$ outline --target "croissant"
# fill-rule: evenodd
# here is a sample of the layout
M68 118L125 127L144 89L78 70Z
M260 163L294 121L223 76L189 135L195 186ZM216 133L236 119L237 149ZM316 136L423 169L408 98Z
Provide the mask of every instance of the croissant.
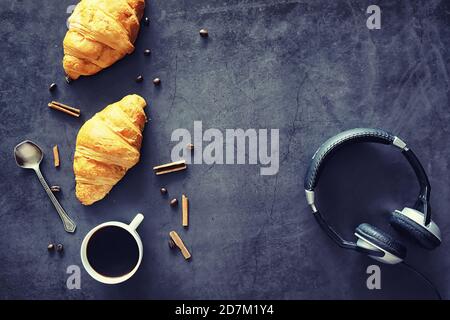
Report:
M76 7L69 19L69 29L63 41L64 52L63 65L65 72L70 78L75 80L81 75L92 75L110 66L127 55L134 51L134 43L138 34L141 19L143 15L145 4L145 0L81 0Z
M89 205L104 198L118 181L122 179L126 172L139 161L142 135L146 120L144 109L147 102L141 97L135 94L126 96L121 100L108 106L96 114L81 127L77 136L73 167L76 181L76 196L82 204Z

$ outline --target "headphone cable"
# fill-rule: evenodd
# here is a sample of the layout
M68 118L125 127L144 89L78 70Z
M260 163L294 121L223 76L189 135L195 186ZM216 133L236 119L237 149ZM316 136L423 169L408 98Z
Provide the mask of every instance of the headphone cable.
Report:
M402 264L408 269L420 277L427 283L430 288L432 288L438 298L438 300L442 300L442 297L438 289L437 288L427 276L411 265L403 261Z

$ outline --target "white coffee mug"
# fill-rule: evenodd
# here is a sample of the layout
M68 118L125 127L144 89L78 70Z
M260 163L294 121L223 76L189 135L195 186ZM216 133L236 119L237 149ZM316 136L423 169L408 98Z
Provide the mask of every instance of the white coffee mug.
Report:
M140 237L136 231L137 228L143 220L144 216L140 213L135 216L135 217L129 225L121 222L115 221L106 222L101 224L90 230L83 240L80 251L82 263L85 269L91 277L100 282L107 284L117 284L125 281L132 277L138 269L141 263L143 255L143 245ZM90 240L94 233L100 229L108 226L113 226L123 228L131 234L135 240L138 247L139 253L139 257L137 263L133 269L128 273L124 275L117 277L111 277L105 276L97 272L91 265L88 260L87 255L87 247ZM112 247L111 250L115 250Z

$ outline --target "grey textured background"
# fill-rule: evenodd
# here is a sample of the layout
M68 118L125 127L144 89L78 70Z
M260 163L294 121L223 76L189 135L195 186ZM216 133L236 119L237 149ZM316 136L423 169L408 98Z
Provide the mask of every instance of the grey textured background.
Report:
M76 0L0 0L0 138L0 298L65 299L111 298L258 299L434 298L430 290L416 276L398 266L382 266L382 291L366 290L366 267L375 262L357 253L340 250L319 229L304 200L303 177L312 154L325 139L345 129L364 126L385 128L404 138L416 152L430 176L434 217L445 236L443 245L431 253L408 243L410 262L431 277L446 298L450 297L448 240L449 222L449 90L450 6L448 1L323 1L289 0L203 1L169 0L147 1L146 13L151 19L150 27L141 27L135 53L97 75L66 85L61 64L67 7ZM353 230L360 222L370 222L394 234L387 222L388 212L414 202L417 189L413 174L400 154L382 146L362 145L343 149L324 173L318 191L319 207L348 239L353 239ZM99 203L86 208L75 199L72 163L76 135L82 123L104 107L130 93L142 94L149 103L147 113L151 120L146 127L140 163ZM280 170L277 176L260 176L258 165L196 165L177 175L155 177L151 168L170 159L170 133L177 128L192 128L194 120L202 120L205 128L280 128ZM139 231L144 244L144 262L134 278L116 287L99 284L82 271L82 290L66 290L66 266L81 263L78 251L83 237L94 225L110 220L130 221L137 211L146 215ZM29 138L45 149L42 171L50 183L60 185L64 191L58 197L79 226L75 235L65 233L55 211L33 173L17 168L11 155L14 145ZM172 210L159 192L159 186L167 186L171 197L185 192L191 200L191 217L189 230L180 228L180 210ZM167 248L167 234L177 229L193 253L190 263ZM47 109L50 99L81 107L83 118L77 119ZM382 7L382 30L370 31L366 28L366 8L373 3ZM49 255L45 247L51 241L64 243L64 256ZM51 146L59 144L62 168L52 168ZM211 36L206 42L197 35L200 28L207 27ZM150 80L159 75L163 86L155 89ZM47 88L53 81L59 85L54 95ZM142 84L133 82L138 73L146 77ZM151 58L141 54L146 47L152 50Z

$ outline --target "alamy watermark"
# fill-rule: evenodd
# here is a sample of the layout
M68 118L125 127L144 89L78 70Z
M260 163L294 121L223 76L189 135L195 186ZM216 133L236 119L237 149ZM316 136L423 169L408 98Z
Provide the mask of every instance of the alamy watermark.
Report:
M366 272L369 276L366 281L366 285L369 290L380 290L381 288L381 270L379 266L377 265L369 265L366 270Z
M77 265L69 265L66 270L66 273L69 275L66 281L66 285L67 289L72 290L77 289L81 289L81 271L79 266Z
M66 13L69 15L71 15L75 9L76 5L77 4L71 4L73 5L69 5L66 9ZM69 24L70 26L69 19L66 20L66 25L69 30Z
M245 164L260 165L260 175L274 175L278 173L279 169L279 129L248 129L244 131L243 129L225 129L224 134L221 130L214 128L210 128L204 131L202 121L194 121L193 138L189 130L182 128L177 129L172 132L171 141L175 141L179 142L173 148L171 154L171 160L176 161L184 159L189 164L200 164L204 163L209 165L216 164ZM194 145L194 152L192 156L185 146L191 143ZM208 143L203 147L204 142Z
M380 29L381 29L381 10L379 6L377 5L371 5L367 8L366 13L368 14L372 14L367 18L366 25L369 30Z

